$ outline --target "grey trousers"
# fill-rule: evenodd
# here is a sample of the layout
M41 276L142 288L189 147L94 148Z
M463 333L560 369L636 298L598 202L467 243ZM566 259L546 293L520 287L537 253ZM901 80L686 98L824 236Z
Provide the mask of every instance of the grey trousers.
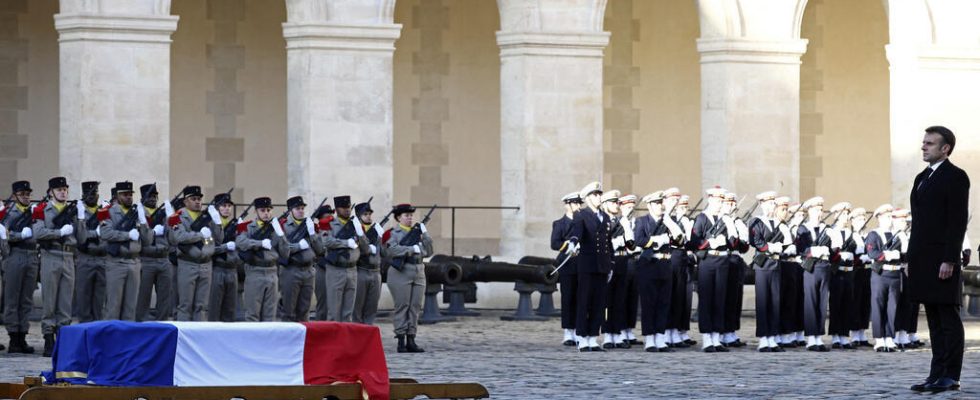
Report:
M368 324L373 324L376 317L381 291L381 275L380 270L376 269L372 270L357 268L357 284L355 296L353 316L353 322Z
M314 289L314 284L315 274L313 265L303 267L290 265L281 269L280 276L280 286L282 299L283 313L281 316L282 321L308 321Z
M236 268L215 267L212 271L210 298L208 317L208 321L234 322L238 292L238 277Z
M394 302L393 321L395 335L401 335L405 334L412 335L416 334L419 317L421 313L426 283L423 264L405 264L402 272L392 267L388 271L387 283Z
M71 312L74 288L75 271L74 260L74 253L57 250L42 250L40 260L41 281L43 310L42 324L42 334L52 334L61 326L65 326L71 324Z
M316 303L315 320L322 321L327 321L327 302L326 289L327 285L326 280L326 269L318 265L313 268L315 268L315 291Z
M178 259L177 269L178 295L177 312L176 321L207 321L210 296L212 268L211 262L201 263L196 263Z
M246 264L245 268L246 274L244 285L245 286L243 295L244 299L245 317L247 321L275 321L277 307L279 300L278 279L276 267L259 267Z
M169 320L173 313L173 274L172 265L166 257L159 258L143 257L141 261L141 275L136 310L136 321L145 321L151 319L149 313L152 296L155 288L156 297L155 314L154 320L159 321Z
M140 260L111 257L106 261L106 305L103 318L110 320L117 320L136 321L136 305L140 282Z
M339 267L327 264L326 273L327 320L338 322L351 322L353 314L354 302L356 293L357 275L356 268L351 268Z
M33 294L36 288L38 273L38 252L14 248L3 262L3 271L4 321L7 332L12 333L27 333L30 325L28 315L33 307Z
M106 300L106 281L105 268L106 256L96 256L80 253L76 264L75 283L75 307L79 322L84 323L102 319Z

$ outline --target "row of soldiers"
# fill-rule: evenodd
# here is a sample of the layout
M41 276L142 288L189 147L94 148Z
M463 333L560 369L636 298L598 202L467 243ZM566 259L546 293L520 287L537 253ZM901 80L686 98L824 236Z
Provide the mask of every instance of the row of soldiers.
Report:
M580 351L601 351L641 344L650 352L668 352L698 344L689 336L693 293L698 293L697 318L703 352L725 352L745 345L738 336L745 277L749 265L754 270L758 352L780 352L797 347L820 352L864 346L887 352L924 345L916 336L919 305L912 303L902 289L907 283L904 260L908 245L909 212L886 204L871 212L842 201L825 211L823 198L817 196L799 204L772 192L758 193L754 207L741 214L735 194L718 187L706 190L704 210L691 209L689 198L675 188L654 192L640 199L648 214L637 217L637 197L614 190L605 192L597 181L580 190L562 197L566 214L554 222L550 245L558 252L564 345L577 346ZM644 342L633 333L639 314ZM964 259L970 258L969 243L964 243ZM832 339L829 348L822 339L828 332ZM870 323L874 344L865 334ZM877 228L869 229L869 221L877 219ZM601 331L603 346L597 342Z
M170 201L161 203L155 183L140 186L140 202L135 202L132 182L116 182L109 201L100 202L99 182L83 182L81 199L69 201L69 187L64 177L50 178L46 197L34 204L29 181L13 182L13 193L0 212L0 253L3 257L3 319L10 338L9 353L34 353L26 340L36 284L40 281L43 306L42 328L45 357L51 354L59 328L70 324L74 313L79 321L122 320L235 321L237 310L242 310L246 321L307 321L316 295L315 319L373 324L381 294L382 266L387 269L387 283L394 301L393 319L399 352L424 352L414 341L426 284L422 259L432 254L432 241L423 222L414 223L415 208L409 204L397 204L381 222L374 222L370 200L352 206L350 195L334 197L334 208L324 200L309 217L302 196L289 197L285 212L276 218L270 197L256 197L236 219L231 191L214 196L210 203L204 203L200 186L187 186ZM396 222L390 230L382 228L391 216ZM243 289L239 290L239 274L244 273ZM244 220L254 208L255 220Z

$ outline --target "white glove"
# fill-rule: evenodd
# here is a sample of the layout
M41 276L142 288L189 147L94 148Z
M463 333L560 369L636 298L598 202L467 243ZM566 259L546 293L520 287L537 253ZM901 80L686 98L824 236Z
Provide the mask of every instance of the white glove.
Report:
M279 223L278 219L273 218L273 219L268 222L268 223L272 224L273 229L276 234L276 235L281 237L285 235L282 228Z
M128 234L131 241L138 241L139 239L139 234L138 230L134 228L129 231Z
M727 238L723 235L718 235L708 240L709 245L712 249L716 249L725 246L727 242Z
M721 217L723 222L726 227L726 232L729 237L736 237L738 233L737 228L734 223L732 217L726 215Z
M580 249L580 245L577 243L572 243L570 246L571 250L570 250L569 254L576 255L578 254Z
M202 227L200 231L200 234L206 239L210 238L212 237L212 233L210 229L207 227Z
M768 243L768 252L774 254L779 254L783 252L783 245L780 243Z
M163 236L164 234L164 226L161 224L157 224L159 225L154 226L153 231L156 236Z
M220 223L222 220L220 214L216 208L212 205L209 205L207 209L208 213L213 221L216 223Z
M100 232L101 225L99 225L98 227L97 225L96 231L96 235L99 237L101 237L101 230Z
M370 254L375 255L377 254L377 248L375 245L371 244L370 246L369 244L369 250Z
M77 218L80 220L84 220L85 218L85 207L83 202L80 201L76 203L77 214Z
M309 242L305 239L301 239L298 243L299 247L301 250L305 250L310 248Z
M839 231L833 230L827 233L831 240L831 248L840 249L843 245L843 239Z
M860 261L865 264L869 264L873 262L872 261L870 257L867 255L865 254L860 256Z
M364 234L363 226L360 220L355 216L353 220L351 221L354 225L354 228L357 235L363 237L365 233Z
M230 241L225 244L225 246L227 251L235 251L236 249L236 244L234 241Z
M168 216L172 215L175 213L175 209L174 209L172 204L168 201L164 204L165 211L167 215Z
M902 240L900 247L902 253L907 253L908 251L908 240Z
M31 228L30 227L26 227L21 231L21 235L20 233L22 239L28 239L32 237L33 236L33 232Z
M384 233L384 229L378 224L376 222L373 226L373 228L376 232L378 236L379 237L383 237Z
M739 240L744 242L748 242L748 235L749 237L748 227L740 220L735 221L735 225L738 235Z
M4 225L0 224L0 240L8 240L7 231Z
M314 224L311 218L307 217L305 221L306 228L309 235L311 236L315 235L315 229Z
M357 248L357 244L355 240L352 238L346 240L348 241L346 242L347 246L351 249L355 249Z
M71 235L74 231L73 225L67 224L60 228L60 235L63 237Z
M270 239L263 239L261 243L261 247L267 250L271 250L272 248L272 244Z
M147 224L146 214L146 210L145 209L141 203L137 203L137 212L139 223L145 225Z
M900 260L901 255L899 251L897 250L885 250L884 253L886 261L891 261Z
M625 246L625 238L621 236L612 239L611 242L614 249L617 249Z
M814 246L810 248L811 255L812 257L817 258L828 256L829 256L829 249L825 246Z
M655 236L652 238L656 247L661 247L669 243L669 238L668 234L665 233L660 235Z
M427 229L425 225L425 224L420 222L419 225L420 229L423 234L427 233Z
M851 252L841 252L840 255L842 261L849 262L854 260L854 254Z
M420 245L415 245L411 248L413 248L413 252L416 254L421 254L421 250L419 246Z
M783 250L783 254L790 256L793 256L797 254L797 249L795 245L796 244L790 244Z

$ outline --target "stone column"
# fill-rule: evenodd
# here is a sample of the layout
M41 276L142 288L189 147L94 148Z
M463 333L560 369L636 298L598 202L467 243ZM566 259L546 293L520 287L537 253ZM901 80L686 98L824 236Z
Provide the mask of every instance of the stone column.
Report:
M60 67L60 170L76 186L80 180L98 180L103 182L103 190L120 180L130 180L137 184L156 182L162 188L169 188L170 152L170 55L171 34L176 30L178 17L170 15L170 0L60 0L60 14L55 15L55 27L59 33Z
M287 47L287 132L288 182L290 193L308 196L308 202L318 201L325 196L351 194L354 202L365 201L373 195L375 209L384 209L392 204L393 180L392 133L393 129L392 106L393 73L392 60L395 40L400 36L401 25L392 23L395 0L287 0L287 22L282 25Z
M799 126L800 60L808 41L799 37L805 0L778 1L762 0L700 0L699 5L701 32L697 45L701 58L701 134L702 186L720 185L741 195L751 196L765 190L773 190L796 198L799 193Z
M885 47L890 67L890 116L892 200L896 205L907 206L914 177L927 166L921 159L921 144L925 128L934 125L945 125L956 134L958 142L951 157L951 161L968 172L976 183L980 164L980 143L976 140L980 127L980 122L977 118L977 97L980 92L980 26L976 22L976 16L980 14L980 3L967 0L948 0L919 2L889 1L890 43ZM980 233L977 222L973 222L968 233L975 247ZM971 193L971 206L980 202L980 193L975 189Z
M601 30L606 1L596 0L543 0L535 2L520 0L500 0L501 31L496 34L501 51L501 204L521 206L520 212L506 211L502 212L501 255L515 260L521 256L553 254L548 245L552 221L561 214L560 198L565 194L579 189L591 181L601 180L603 169L603 58L603 50L608 43L609 34Z

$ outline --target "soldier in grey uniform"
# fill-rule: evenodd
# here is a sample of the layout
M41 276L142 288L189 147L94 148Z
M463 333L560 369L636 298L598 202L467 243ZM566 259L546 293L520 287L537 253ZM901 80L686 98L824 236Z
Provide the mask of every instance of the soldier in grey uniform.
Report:
M105 303L105 293L106 287L105 266L106 256L105 245L98 236L97 231L101 222L108 217L108 208L100 209L98 188L99 182L89 181L82 183L83 194L82 204L78 204L80 222L79 227L78 246L79 250L75 274L75 307L78 320L83 323L102 319Z
M142 248L150 243L150 233L147 223L145 210L141 204L134 205L132 182L119 182L115 185L117 202L109 210L109 219L97 229L102 240L106 242L106 249L109 256L106 262L106 302L104 318L135 321L137 300L140 283L140 255Z
M219 214L223 240L216 244L213 259L214 266L212 273L208 321L234 322L236 318L236 309L238 298L238 268L244 264L238 255L236 242L239 224L232 214L234 205L229 194L221 193L212 200L212 205L216 206Z
M279 298L277 268L279 258L288 254L288 246L277 220L273 218L271 199L267 197L260 197L253 201L257 219L246 223L244 228L240 229L235 242L238 253L245 263L244 301L245 317L247 321L275 321Z
M141 272L136 311L136 321L142 321L151 320L149 313L152 294L155 288L156 299L155 314L154 320L161 321L170 319L173 314L173 271L169 258L170 246L166 234L166 220L169 213L166 206L160 206L158 202L159 194L155 183L140 186L141 203L147 215L148 227L150 231L147 240L148 244L143 246L141 252Z
M177 280L178 284L177 321L207 321L212 272L212 257L215 251L215 242L221 243L223 232L219 226L221 217L214 205L209 205L205 211L202 201L203 195L199 186L187 186L184 191L184 208L168 220L170 231L170 242L177 246Z
M78 212L74 204L68 204L69 188L65 177L54 177L49 180L48 190L51 200L43 204L43 209L35 209L33 229L35 238L40 248L40 262L43 310L42 327L45 342L43 356L50 357L54 344L55 334L59 328L70 324L75 274L75 256L77 244L76 229Z
M330 222L330 229L320 232L327 252L318 262L325 267L326 277L327 319L331 321L342 322L351 322L356 294L357 273L356 264L360 256L359 242L365 243L363 227L352 213L350 196L339 196L334 198L337 217Z
M422 258L433 255L432 241L423 222L413 226L415 208L409 204L399 204L394 207L392 212L397 224L386 232L382 240L390 266L387 277L387 283L394 302L393 321L394 329L398 343L397 352L425 352L415 343L418 321L421 312L426 282ZM418 230L419 240L416 244L407 245L401 242L414 230Z
M327 320L327 288L325 264L320 262L319 257L315 265L315 282L314 289L316 300L315 320L322 321ZM334 211L331 205L325 204L314 213L313 218L317 223L318 228L321 232L329 229L330 223L334 218Z
M284 321L308 321L314 289L314 278L315 274L313 265L317 255L324 253L320 237L316 234L315 225L311 218L306 217L305 212L306 204L301 196L294 196L287 200L288 213L282 227L288 246L288 255L283 258L281 263L280 284L282 298L283 314L280 318Z
M7 353L33 354L34 349L25 342L29 327L28 315L33 307L33 293L36 287L38 272L38 257L37 244L33 236L32 221L32 212L30 200L32 190L28 181L17 181L12 184L14 203L7 206L0 221L3 225L10 255L3 259L4 283L4 321L10 339Z
M381 280L380 265L384 252L381 245L381 239L384 233L381 226L373 222L373 211L369 203L359 203L355 208L355 213L361 221L368 246L360 246L361 253L357 263L357 284L356 288L353 315L353 322L368 324L373 324L376 317L381 291Z

